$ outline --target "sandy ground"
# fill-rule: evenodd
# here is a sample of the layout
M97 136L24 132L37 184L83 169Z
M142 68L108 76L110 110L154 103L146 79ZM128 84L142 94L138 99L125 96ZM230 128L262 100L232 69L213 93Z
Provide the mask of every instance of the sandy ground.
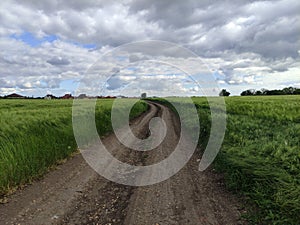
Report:
M0 224L100 224L151 225L176 224L180 225L215 224L227 225L232 224L247 224L241 217L241 213L244 209L242 201L238 199L226 190L223 183L222 176L209 169L204 172L198 172L198 165L201 151L197 150L187 165L171 178L158 184L142 187L127 186L109 181L96 173L91 169L80 154L76 155L53 171L49 172L43 179L25 187L7 198L8 203L0 205ZM131 129L138 138L146 138L149 134L149 121L156 116L162 117L166 124L168 131L164 141L154 150L146 152L134 151L119 143L113 133L102 139L104 143L112 154L121 161L136 165L151 165L167 157L174 149L178 142L180 129L178 119L171 110L164 106L156 104L150 104L150 110L131 122Z

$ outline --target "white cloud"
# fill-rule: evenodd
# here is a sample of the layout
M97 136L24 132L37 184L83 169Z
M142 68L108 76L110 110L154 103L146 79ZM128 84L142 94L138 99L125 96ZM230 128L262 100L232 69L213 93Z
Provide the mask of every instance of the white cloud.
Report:
M233 84L241 89L246 85L281 85L285 83L299 83L299 45L300 2L296 0L262 1L202 1L192 0L182 1L176 0L154 1L142 0L129 0L121 2L99 1L81 1L77 0L65 1L36 1L28 0L22 1L13 0L0 2L0 95L13 90L28 93L36 93L37 88L41 93L53 88L53 93L65 90L62 86L62 81L69 80L78 80L86 71L104 52L124 43L151 39L158 39L166 41L171 41L195 51L209 67L198 68L199 64L181 54L172 58L177 49L164 50L164 55L159 58L171 63L181 61L183 70L190 72L201 71L203 75L210 70L214 72L220 85L226 85ZM152 87L151 79L148 75L166 76L173 73L179 75L177 69L149 63L139 64L137 71L128 70L124 67L119 74L119 78L112 82L121 85L137 82L134 73L138 73L150 82L146 88ZM58 39L52 42L46 39L35 46L30 46L30 41L19 38L25 32L29 33L37 39L41 40L49 36L53 36ZM185 91L192 91L193 87L184 87L175 82L176 78L169 77L170 87ZM148 58L142 52L129 56L130 62L134 63ZM84 47L85 43L97 46L93 51ZM160 47L153 46L153 53Z

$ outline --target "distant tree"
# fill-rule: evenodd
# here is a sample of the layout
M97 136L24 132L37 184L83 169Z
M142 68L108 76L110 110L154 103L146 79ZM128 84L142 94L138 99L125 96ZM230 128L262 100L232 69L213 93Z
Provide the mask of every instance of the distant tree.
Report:
M142 93L141 96L141 98L146 98L147 96L147 94L146 93Z
M266 94L268 90L264 88L262 88L261 91L263 95L267 95Z
M293 94L298 95L300 95L300 88L296 88Z
M241 93L241 96L258 95L299 95L300 93L300 88L288 87L284 88L282 90L278 89L271 90L263 89L256 91L253 89L246 90Z
M255 90L253 89L249 89L244 91L241 93L241 96L250 96L255 94Z
M262 95L263 94L262 91L258 90L255 92L255 95Z
M266 95L284 95L284 94L283 90L268 90L270 91L266 91Z
M297 89L293 87L288 87L286 88L285 88L282 90L284 94L290 95L294 94L294 93Z
M230 91L229 93L226 89L222 89L219 94L219 96L229 96L230 95Z

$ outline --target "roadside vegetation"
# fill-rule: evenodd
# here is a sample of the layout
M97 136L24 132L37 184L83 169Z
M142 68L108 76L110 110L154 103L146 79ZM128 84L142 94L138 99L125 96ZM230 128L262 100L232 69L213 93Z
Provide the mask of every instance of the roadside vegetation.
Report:
M226 186L231 190L243 196L256 206L257 210L251 212L246 215L251 223L256 224L299 224L300 218L300 102L300 96L260 96L238 97L229 97L225 98L227 111L227 125L225 138L220 151L214 163L214 167L219 171L224 173ZM206 145L210 129L210 109L206 98L197 98L193 98L196 105L200 119L201 125L200 141L199 142L203 149ZM165 100L155 99L166 104Z
M77 145L74 137L72 125L72 100L0 100L0 193L0 197L18 186L29 182L33 179L41 176L48 171L51 166L55 165L69 156L77 150ZM102 99L97 101L95 113L97 129L100 136L104 135L112 130L110 113L113 100ZM141 100L131 109L130 118L136 117L147 109L147 104ZM129 98L123 101L131 101Z

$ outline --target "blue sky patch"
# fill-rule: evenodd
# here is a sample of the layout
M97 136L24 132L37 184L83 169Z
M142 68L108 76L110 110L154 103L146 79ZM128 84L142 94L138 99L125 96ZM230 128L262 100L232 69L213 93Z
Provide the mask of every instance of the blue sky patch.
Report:
M52 42L58 39L57 36L53 35L48 35L44 37L40 38L36 37L36 36L29 32L23 32L23 33L19 35L15 34L9 36L12 38L21 41L31 46L32 47L36 47L40 45L45 42Z
M36 37L35 35L30 32L23 32L23 33L19 35L17 34L10 35L10 38L21 41L27 44L32 47L36 47L39 46L44 43L47 42L51 43L52 42L59 39L56 35L48 35L41 38ZM96 48L96 44L83 44L75 42L70 41L69 43L73 44L74 45L88 49L92 49Z

